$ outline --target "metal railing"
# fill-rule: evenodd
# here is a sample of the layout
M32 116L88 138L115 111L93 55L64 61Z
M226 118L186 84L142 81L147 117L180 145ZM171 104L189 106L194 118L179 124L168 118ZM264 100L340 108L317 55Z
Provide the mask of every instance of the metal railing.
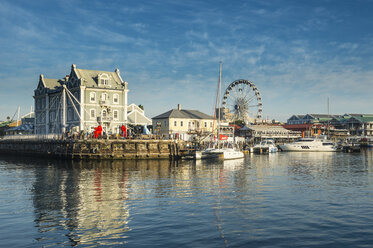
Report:
M7 135L0 138L0 140L59 140L63 138L63 135L61 134L31 134L27 135Z

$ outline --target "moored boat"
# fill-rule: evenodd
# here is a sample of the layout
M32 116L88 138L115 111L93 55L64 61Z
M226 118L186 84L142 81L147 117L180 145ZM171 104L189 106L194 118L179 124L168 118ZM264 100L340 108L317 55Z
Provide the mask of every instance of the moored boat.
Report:
M253 151L255 153L274 153L278 151L278 149L275 143L272 139L265 139L258 144L254 146Z
M302 138L292 143L286 144L284 144L279 146L282 151L299 151L306 152L304 151L313 152L333 152L337 151L337 148L335 144L329 140L325 139L313 138Z

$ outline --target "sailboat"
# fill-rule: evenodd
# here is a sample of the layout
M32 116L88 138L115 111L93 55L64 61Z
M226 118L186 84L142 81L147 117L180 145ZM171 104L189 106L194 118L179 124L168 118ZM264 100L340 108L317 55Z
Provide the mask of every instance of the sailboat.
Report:
M228 143L224 146L220 148L220 139L221 113L220 109L221 81L221 72L222 62L220 62L219 69L219 73L218 94L218 103L219 101L218 109L219 117L218 115L217 134L217 142L216 147L209 148L203 151L196 151L196 159L214 158L218 157L225 160L228 159L236 159L243 158L244 156L243 152L239 150L234 147L234 143Z

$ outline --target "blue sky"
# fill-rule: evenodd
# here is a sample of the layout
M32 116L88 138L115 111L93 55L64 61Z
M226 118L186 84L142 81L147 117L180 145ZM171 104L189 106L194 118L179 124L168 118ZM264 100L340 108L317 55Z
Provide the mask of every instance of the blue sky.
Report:
M224 88L236 79L247 79L255 83L261 92L263 104L263 117L285 120L293 114L318 113L327 113L327 98L330 97L330 111L335 114L352 113L373 113L373 16L373 1L367 0L344 1L340 0L318 1L289 0L249 1L193 1L142 1L138 0L114 1L6 1L0 1L0 87L0 120L13 115L19 105L23 114L27 113L33 103L33 91L37 86L39 73L48 78L61 78L68 74L73 63L79 68L113 71L118 67L130 90L129 103L144 104L146 115L153 117L175 107L179 102L184 109L196 109L209 114L213 113L218 76L219 61L223 61L222 79Z

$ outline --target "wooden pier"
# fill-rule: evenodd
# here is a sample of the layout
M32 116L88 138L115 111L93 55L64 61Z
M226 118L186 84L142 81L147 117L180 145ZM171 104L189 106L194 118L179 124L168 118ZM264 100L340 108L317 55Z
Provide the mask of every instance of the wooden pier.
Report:
M57 157L73 159L180 159L180 148L183 142L171 140L131 140L109 139L90 139L86 140L78 139L50 140L40 140L34 139L24 140L18 139L8 140L0 140L0 153L6 154L25 155L48 157Z

